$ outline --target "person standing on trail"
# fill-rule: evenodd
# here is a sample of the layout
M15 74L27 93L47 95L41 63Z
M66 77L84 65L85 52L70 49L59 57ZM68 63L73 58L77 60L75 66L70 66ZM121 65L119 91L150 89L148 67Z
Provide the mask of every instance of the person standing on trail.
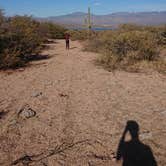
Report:
M66 33L65 35L66 45L66 50L69 50L70 48L70 34Z

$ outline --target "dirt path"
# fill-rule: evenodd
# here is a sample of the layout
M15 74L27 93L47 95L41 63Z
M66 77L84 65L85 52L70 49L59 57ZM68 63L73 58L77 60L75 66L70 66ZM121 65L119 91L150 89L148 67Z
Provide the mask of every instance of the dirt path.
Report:
M0 165L9 166L14 160L16 165L45 166L76 166L119 165L114 161L113 157L116 152L120 137L128 120L135 120L139 123L141 131L140 132L141 141L147 144L151 147L159 165L163 166L166 165L166 140L165 142L166 134L166 76L157 73L149 74L137 73L115 72L113 73L106 71L100 67L93 65L97 55L93 53L83 52L81 44L76 41L72 43L72 47L68 52L64 48L64 41L58 40L57 43L50 44L50 49L43 52L43 54L52 56L50 59L33 62L29 68L15 72L0 73L0 111L4 111L0 116ZM26 105L36 112L36 116L25 119L19 116L19 111Z

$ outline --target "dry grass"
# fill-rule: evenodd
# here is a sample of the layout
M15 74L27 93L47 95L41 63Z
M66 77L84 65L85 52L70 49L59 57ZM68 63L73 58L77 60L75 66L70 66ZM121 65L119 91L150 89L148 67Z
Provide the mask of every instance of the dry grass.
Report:
M166 38L165 34L166 32L166 27L136 27L127 25L129 26L122 26L118 29L120 30L112 31L100 32L96 37L92 38L85 46L85 51L91 51L100 53L101 57L97 60L99 64L103 65L105 67L109 70L113 70L117 69L129 71L133 72L154 70L165 73L166 69L166 63L165 59L161 56L161 52L165 46L165 42Z

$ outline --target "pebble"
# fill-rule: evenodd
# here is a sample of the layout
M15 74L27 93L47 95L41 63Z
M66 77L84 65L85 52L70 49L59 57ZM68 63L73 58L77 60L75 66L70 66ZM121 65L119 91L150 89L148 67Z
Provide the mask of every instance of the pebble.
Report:
M31 96L32 97L38 97L42 95L44 93L40 92L33 92Z
M166 116L166 110L164 111L165 110L161 111L161 115L162 115Z
M25 105L25 106L21 108L18 114L18 116L24 119L28 119L33 117L36 116L36 112L31 108L30 107L29 105Z
M51 81L45 81L44 84L46 86L52 86L53 84L53 82Z
M9 125L14 126L18 124L17 120L15 119L14 119L10 121Z

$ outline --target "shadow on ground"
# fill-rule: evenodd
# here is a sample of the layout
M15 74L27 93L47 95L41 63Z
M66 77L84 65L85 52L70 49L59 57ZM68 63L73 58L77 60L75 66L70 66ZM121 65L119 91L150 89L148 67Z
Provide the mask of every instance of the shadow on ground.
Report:
M128 121L126 125L125 129L120 140L117 152L116 160L123 160L123 166L157 166L157 163L153 155L151 148L147 145L143 144L139 139L139 126L137 122L135 121ZM128 133L128 131L132 139L129 141L125 141L126 134Z
M0 114L0 119L1 119L5 116L6 116L8 112L1 111Z
M38 61L45 60L51 58L51 56L47 55L42 55L38 54L40 55L27 55L29 56L25 57L26 61L30 62L31 61Z
M76 47L71 47L70 50L78 48Z

